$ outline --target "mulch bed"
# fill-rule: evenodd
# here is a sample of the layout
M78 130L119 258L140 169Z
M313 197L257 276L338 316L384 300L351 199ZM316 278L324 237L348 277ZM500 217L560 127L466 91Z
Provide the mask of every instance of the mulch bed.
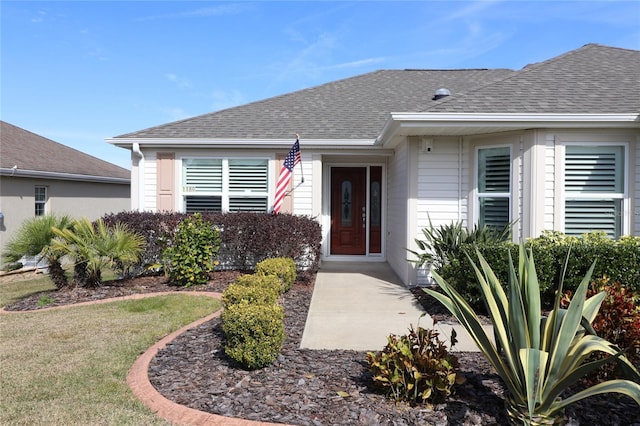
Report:
M476 425L507 424L504 408L504 391L501 381L481 354L457 352L465 382L457 387L454 396L445 403L433 406L398 403L376 392L372 387L363 352L338 350L303 350L299 346L313 289L313 282L297 282L284 297L286 340L280 355L274 364L260 370L247 371L240 368L224 354L220 320L216 318L179 336L155 357L149 369L149 378L158 391L170 400L199 410L232 417L298 425ZM221 291L240 274L234 271L216 271L208 285L182 289L169 285L164 277L145 277L115 282L95 290L77 289L47 292L32 296L6 308L10 310L27 310L40 308L37 302L46 295L55 301L47 306L57 306L130 294L164 291ZM637 406L630 398L612 394L593 397L575 404L566 410L570 425L640 425ZM420 291L414 289L414 294L428 312L434 311L434 316L441 321L452 321L446 312L437 310L432 300L423 298Z

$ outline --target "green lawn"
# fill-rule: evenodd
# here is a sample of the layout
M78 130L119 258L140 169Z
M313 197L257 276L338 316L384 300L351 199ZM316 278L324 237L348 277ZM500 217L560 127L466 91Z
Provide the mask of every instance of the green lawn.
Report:
M0 363L2 370L0 377L0 424L23 425L41 424L106 425L162 425L167 424L136 400L126 383L126 374L138 355L159 339L184 325L203 317L219 309L221 304L215 299L176 294L167 296L50 311L0 315ZM0 285L0 299L3 303L21 297L16 287L5 284ZM22 292L22 296L46 289L44 285L37 282L16 284Z

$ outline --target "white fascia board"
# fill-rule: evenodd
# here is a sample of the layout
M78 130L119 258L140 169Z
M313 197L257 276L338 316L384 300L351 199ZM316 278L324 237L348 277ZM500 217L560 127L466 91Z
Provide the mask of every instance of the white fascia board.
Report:
M401 128L465 128L500 127L506 130L512 130L526 128L584 128L609 127L640 128L640 116L636 114L512 114L460 113L428 113L392 112L386 122L381 133L375 143L380 144L392 139Z
M246 149L273 149L290 148L295 140L295 138L283 139L223 139L201 138L108 138L104 140L113 145L124 148L131 149L136 142L141 148L148 147L154 147L161 148L165 147L180 148L196 148L211 147L229 149L237 148ZM319 148L348 149L364 149L374 147L376 139L310 139L300 138L300 147Z
M0 176L19 177L25 177L41 179L67 180L100 183L125 184L130 185L130 179L112 177L74 174L69 173L51 172L31 170L4 168L0 168Z

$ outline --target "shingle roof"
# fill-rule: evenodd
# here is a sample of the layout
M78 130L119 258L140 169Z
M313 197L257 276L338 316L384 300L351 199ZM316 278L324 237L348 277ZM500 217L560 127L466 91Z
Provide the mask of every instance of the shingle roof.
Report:
M19 170L24 170L75 175L123 179L130 179L130 171L51 140L0 120L0 168L9 169L17 164Z
M115 138L177 138L284 139L299 131L305 139L373 139L377 137L391 112L507 113L545 113L554 114L577 113L640 113L640 51L591 44L537 64L530 65L519 71L504 69L436 70L382 70L341 80L244 105L122 135ZM436 89L445 87L450 90L451 96L436 101L432 99Z
M611 113L640 113L640 51L630 50L593 44L589 44L582 47L546 61L528 66L516 73L500 81L479 87L461 96L454 95L423 111L425 112L478 113L549 113L557 114L570 113L602 114Z
M397 111L420 111L433 103L432 99L436 89L446 87L453 93L461 93L479 85L498 80L515 73L506 69L469 69L465 70L381 70L350 78L240 106L119 136L116 138L214 138L247 139L273 139L290 138L293 133L300 132L305 139L373 139L379 134L390 112Z

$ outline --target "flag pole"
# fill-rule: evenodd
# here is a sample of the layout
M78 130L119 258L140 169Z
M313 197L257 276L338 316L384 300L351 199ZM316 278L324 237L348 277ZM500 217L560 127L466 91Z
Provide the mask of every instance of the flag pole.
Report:
M301 159L300 158L300 162L301 178L301 183L304 183L304 179L303 166L302 167L303 163ZM299 135L300 134L296 133L296 140L299 141Z

